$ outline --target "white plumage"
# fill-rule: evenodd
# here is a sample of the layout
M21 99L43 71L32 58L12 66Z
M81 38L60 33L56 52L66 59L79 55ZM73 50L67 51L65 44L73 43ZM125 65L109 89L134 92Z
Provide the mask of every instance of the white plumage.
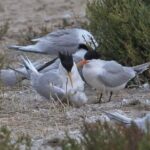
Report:
M126 67L121 65L115 61L107 61L103 60L93 59L94 60L89 60L89 62L83 66L83 71L82 69L83 76L85 80L88 84L102 93L107 92L111 92L118 91L124 88L125 88L126 84L138 74L143 72L143 71L147 70L150 64L150 63L147 63L133 67Z

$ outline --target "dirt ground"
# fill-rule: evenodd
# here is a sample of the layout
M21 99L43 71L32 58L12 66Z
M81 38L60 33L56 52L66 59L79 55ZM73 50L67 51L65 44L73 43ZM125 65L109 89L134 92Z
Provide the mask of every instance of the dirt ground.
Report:
M102 114L102 110L113 111L117 110L121 110L129 116L133 118L142 116L149 112L150 108L149 101L150 103L150 90L145 88L131 89L126 89L117 94L112 97L112 101L108 103L96 104L88 104L79 108L74 108L70 106L64 106L60 104L55 102L51 102L46 100L37 94L31 87L29 81L24 81L21 85L13 88L9 88L1 89L0 112L0 125L7 125L14 133L21 134L23 133L28 134L34 139L39 139L46 138L46 139L57 136L59 132L60 133L66 131L75 131L81 128L83 124L84 118L88 117L95 116ZM86 0L59 0L55 1L51 0L6 0L4 1L0 1L0 25L9 20L9 30L7 34L1 39L0 44L0 52L3 53L5 52L10 60L9 62L16 64L18 58L21 52L12 51L7 49L8 44L9 45L18 43L18 35L26 30L28 25L36 28L45 25L49 28L57 28L62 25L62 20L66 18L72 21L74 26L78 26L74 18L77 17L81 20L83 20L85 15L85 10ZM86 92L88 96L91 103L96 100L96 92L89 88L86 88ZM129 105L122 105L122 99L133 100L138 100L141 102ZM32 59L42 57L36 54L27 54L28 56L34 58ZM106 102L108 98L107 94L104 99Z

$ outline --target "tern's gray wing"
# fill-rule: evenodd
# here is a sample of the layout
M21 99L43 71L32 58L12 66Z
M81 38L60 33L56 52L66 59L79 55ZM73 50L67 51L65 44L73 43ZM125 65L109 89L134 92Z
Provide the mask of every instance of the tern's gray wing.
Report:
M52 83L54 85L61 87L62 86L62 82L61 77L60 79L58 72L57 74L57 70L51 70L53 71L49 71L45 73L39 78L39 82L45 84L45 85L48 84Z
M42 51L44 53L54 54L58 54L59 51L64 52L68 51L68 52L72 54L73 53L78 50L78 45L79 43L77 35L76 30L67 29L65 30L59 30L55 32L50 33L46 36L42 38L41 37L39 41L38 39L38 41L34 46L38 49Z
M32 41L36 41L34 42L39 41L53 37L57 37L62 36L65 34L70 34L70 32L75 31L74 30L73 28L72 31L70 30L72 29L65 29L63 30L59 30L49 33L46 35L42 37L36 39L32 39Z
M106 63L103 67L104 70L103 73L102 73L98 75L98 79L106 86L110 87L114 87L119 86L126 83L127 82L132 78L132 74L130 72L124 71L124 69L121 65L114 61L108 61L110 62L106 62Z
M62 94L63 88L61 91L62 82L58 74L59 73L53 72L47 72L43 74L38 77L38 79L35 79L33 84L32 85L37 92L41 95L48 99L50 98L50 93L53 97L54 96L57 94L58 96L62 96ZM57 91L55 87L55 91L56 90L54 94L54 89L52 88L53 86L57 87Z
M72 54L73 53L77 51L78 49L79 42L78 35L77 31L74 29L67 29L65 30L61 30L54 32L51 33L44 37L38 39L36 39L32 41L37 41L37 43L33 45L21 46L14 45L8 46L8 48L13 49L24 51L40 53L51 54L58 54L58 52L66 52L66 51Z
M56 32L51 33L48 35L40 39L35 45L39 49L41 49L44 53L57 54L59 51L64 52L68 51L70 53L75 53L73 52L77 51L79 42L78 39L77 35L76 30L71 30L67 29L69 30L60 30Z
M122 123L127 124L131 124L132 123L132 119L124 115L117 112L106 112L104 111L105 114L111 119L113 119Z

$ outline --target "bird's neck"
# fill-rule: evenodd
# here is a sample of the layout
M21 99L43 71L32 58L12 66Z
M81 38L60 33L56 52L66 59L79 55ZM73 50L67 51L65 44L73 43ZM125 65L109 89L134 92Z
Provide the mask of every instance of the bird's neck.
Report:
M83 84L84 86L84 83L81 78L78 71L77 67L75 63L74 64L71 71L71 75L73 83L73 86L72 86L67 74L67 73L64 68L61 64L60 62L59 69L59 73L61 77L63 85L63 88L64 90L67 89L67 91L73 90L74 89L75 90L79 87L77 86L81 86L78 84Z
M68 89L67 90L67 91L72 88L71 83L67 74L67 72L64 68L60 62L59 69L59 74L63 84L62 85L64 90Z

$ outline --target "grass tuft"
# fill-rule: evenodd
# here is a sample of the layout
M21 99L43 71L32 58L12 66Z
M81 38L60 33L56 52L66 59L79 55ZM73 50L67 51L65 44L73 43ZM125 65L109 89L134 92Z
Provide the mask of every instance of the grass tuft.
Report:
M18 137L16 141L15 142L13 138L12 140L11 133L11 131L7 129L9 128L5 127L1 127L0 130L0 150L20 150L22 145L23 147L24 145L24 149L26 150L30 150L31 146L31 140L29 136L23 135Z
M42 26L37 29L32 26L28 26L25 30L21 30L19 36L18 41L20 46L21 45L27 45L32 43L32 42L31 40L35 38L38 38L44 36L50 32L51 30L46 26Z
M9 27L9 22L5 22L4 24L0 26L0 39L1 41L2 37L6 35L8 31Z
M78 143L78 141L67 136L67 140L64 141L62 145L63 149L64 150L146 150L150 149L150 132L146 132L146 133L142 131L134 124L133 124L129 127L121 126L117 125L114 127L111 126L107 123L101 124L103 123L97 123L93 124L85 124L84 126L84 130L82 134L82 137Z

